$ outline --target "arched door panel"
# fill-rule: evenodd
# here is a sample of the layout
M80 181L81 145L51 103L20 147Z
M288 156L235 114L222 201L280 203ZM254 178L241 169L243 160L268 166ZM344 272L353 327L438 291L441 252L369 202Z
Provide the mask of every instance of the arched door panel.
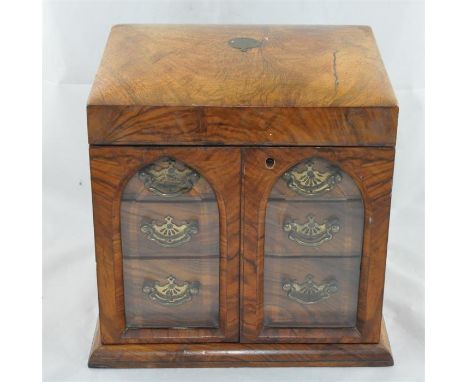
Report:
M368 286L373 285L377 293L382 283L378 259L385 256L385 249L380 242L387 239L379 234L388 228L383 226L388 219L373 222L372 215L388 212L390 199L392 151L378 149L340 148L270 148L244 148L243 153L244 194L242 280L242 296L241 341L246 342L306 342L353 343L378 341L380 334L380 316L375 315L381 303L381 295L368 295Z
M350 176L336 165L320 157L313 157L304 160L285 171L275 183L268 199L265 219L264 276L264 326L271 327L354 327L356 323L360 262L361 258L364 215L362 199L358 188Z
M236 341L238 337L239 306L238 301L239 280L240 150L236 148L214 148L100 147L91 149L93 185L96 209L95 214L96 248L100 302L101 337L104 343L178 343Z
M209 184L201 174L186 164L171 157L164 157L138 170L130 180L122 194L121 215L121 229L123 261L126 323L128 328L148 327L153 328L189 328L194 327L217 328L219 324L219 213L214 192Z

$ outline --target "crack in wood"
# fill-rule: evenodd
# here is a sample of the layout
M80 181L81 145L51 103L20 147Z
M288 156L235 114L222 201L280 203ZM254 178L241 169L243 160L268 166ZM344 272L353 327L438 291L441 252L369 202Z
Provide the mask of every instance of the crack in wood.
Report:
M339 51L334 51L333 54L333 70L334 80L335 93L337 92L339 84L339 80L337 72L336 63L336 56L338 52Z

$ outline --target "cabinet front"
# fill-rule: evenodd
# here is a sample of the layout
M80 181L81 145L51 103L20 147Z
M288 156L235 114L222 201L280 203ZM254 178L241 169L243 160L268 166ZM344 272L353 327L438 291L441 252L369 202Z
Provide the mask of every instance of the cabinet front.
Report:
M372 342L379 339L380 319L376 313L381 302L381 295L372 296L367 293L374 287L381 292L384 285L377 266L385 256L385 248L380 245L387 239L377 236L386 223L372 221L374 216L388 213L390 197L392 150L341 148L332 149L318 148L265 148L267 149L244 149L244 204L242 305L243 311L241 337L244 342ZM373 177L373 173L379 173L379 180Z
M102 337L109 343L150 342L207 342L234 341L238 339L238 261L240 198L240 149L188 148L91 148L91 154L98 274Z

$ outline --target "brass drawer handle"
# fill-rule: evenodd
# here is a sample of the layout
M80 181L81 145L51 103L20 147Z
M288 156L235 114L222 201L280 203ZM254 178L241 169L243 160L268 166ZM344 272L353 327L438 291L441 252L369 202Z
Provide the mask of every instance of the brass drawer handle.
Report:
M324 280L321 284L315 283L311 274L308 274L305 278L305 282L299 283L295 280L287 280L282 283L282 289L286 292L289 298L301 304L313 304L328 298L338 291L338 285L335 279Z
M314 163L313 159L296 166L284 173L282 177L286 182L288 187L297 193L304 196L311 197L325 193L333 189L337 183L341 182L342 179L342 175L338 167L330 166L328 171L322 172L314 169Z
M181 282L177 281L176 277L172 276L167 276L165 284L158 281L151 282L143 286L142 292L149 297L149 299L160 304L168 306L177 306L191 301L194 295L198 294L200 284L198 281L192 282L185 281Z
M287 218L283 224L283 229L285 232L289 232L288 238L303 246L313 247L317 247L328 241L332 240L334 236L340 229L339 220L336 218L329 218L322 223L316 222L314 215L307 215L307 223L301 224L296 222L292 219Z
M176 161L170 158L166 158L156 163L148 166L140 170L138 174L146 189L160 196L167 197L175 197L190 191L197 181L199 180L200 176L197 172L180 163L179 162L176 168Z
M173 222L173 216L166 216L164 223L153 220L148 223L141 223L140 229L146 236L148 240L154 241L161 246L164 247L170 248L179 246L190 241L193 235L198 234L198 222L196 221L183 222L182 224L178 225Z

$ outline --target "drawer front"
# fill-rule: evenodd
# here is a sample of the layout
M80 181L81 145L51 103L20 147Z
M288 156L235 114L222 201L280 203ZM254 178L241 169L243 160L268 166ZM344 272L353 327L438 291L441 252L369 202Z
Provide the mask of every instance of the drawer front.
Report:
M146 260L124 259L125 316L127 328L188 328L192 327L215 328L219 327L219 262L214 259L184 259L166 260L160 259Z
M214 257L219 255L219 219L216 201L206 202L155 202L149 203L124 201L121 206L122 246L124 258L177 257Z
M362 249L363 225L363 210L361 201L334 202L330 201L298 202L283 202L270 200L267 208L265 224L265 254L273 256L360 256Z
M264 327L354 327L356 322L360 267L360 258L324 258L302 259L272 258L267 257L265 261L264 278Z

